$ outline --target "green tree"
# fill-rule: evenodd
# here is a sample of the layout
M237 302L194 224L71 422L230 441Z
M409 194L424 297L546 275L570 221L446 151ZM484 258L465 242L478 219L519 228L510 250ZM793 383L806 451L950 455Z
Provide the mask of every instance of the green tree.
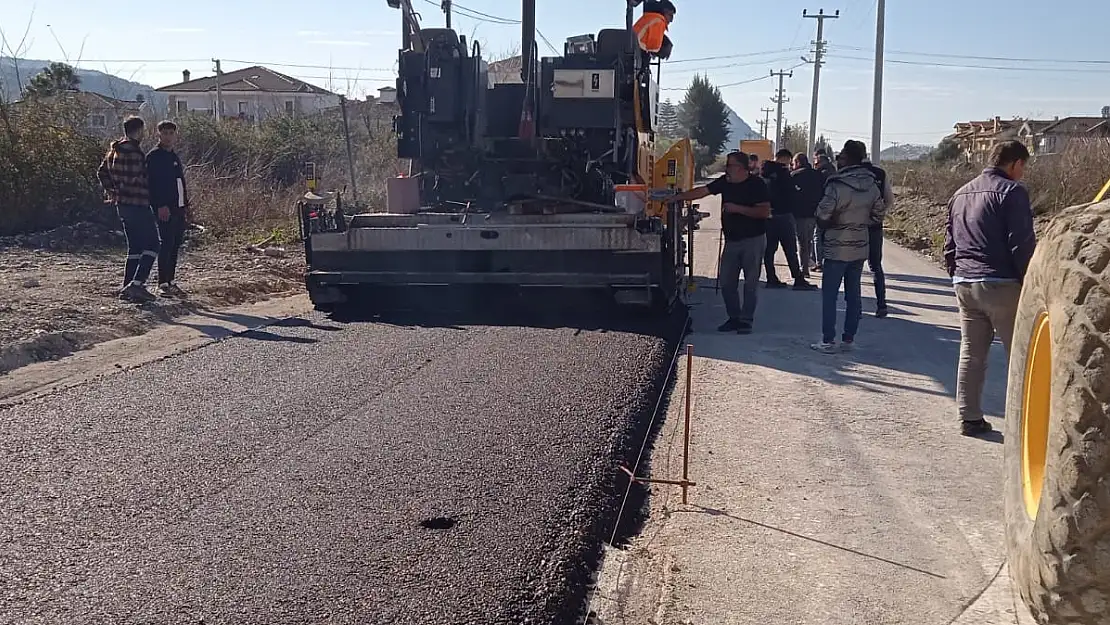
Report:
M808 153L809 128L808 123L804 123L794 124L787 124L784 130L783 137L783 147L794 153L803 153L808 155L812 160L812 154ZM831 153L834 152L831 147L829 140L823 134L817 136L814 147L814 151L823 147Z
M64 63L54 62L42 70L31 79L25 91L28 97L47 97L79 90L80 80L75 68Z
M673 139L677 139L682 137L682 127L679 120L679 114L678 109L674 103L669 98L659 104L658 119L658 129L661 136Z
M962 151L959 145L951 139L945 137L930 153L928 158L937 163L945 163L954 161L960 158Z
M686 135L704 148L695 152L695 169L701 173L724 151L730 130L727 108L718 88L712 85L706 76L695 75L678 110L679 124Z

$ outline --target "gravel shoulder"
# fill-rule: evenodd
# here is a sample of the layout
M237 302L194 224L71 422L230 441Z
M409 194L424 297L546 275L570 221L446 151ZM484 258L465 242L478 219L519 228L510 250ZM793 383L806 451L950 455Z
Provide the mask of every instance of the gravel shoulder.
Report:
M294 249L270 252L248 251L245 242L215 241L193 231L183 249L178 271L180 285L190 293L186 300L159 300L139 307L116 299L125 253L122 233L94 224L84 223L50 232L0 239L0 375L34 363L56 360L109 340L138 335L182 316L262 301L275 296L303 291L303 255Z
M828 356L811 351L808 345L819 338L820 294L761 290L754 336L717 335L714 330L725 314L709 277L695 295L694 332L686 339L695 347L691 478L697 482L684 506L677 487L652 486L650 519L628 549L609 550L593 602L599 624L698 625L788 623L821 625L852 624L990 625L1031 622L1008 584L1003 541L1001 438L973 440L959 436L954 398L959 329L952 289L934 262L887 242L885 263L892 317L874 319L873 290L865 273L865 312L856 353ZM675 399L651 458L651 475L674 479L682 475L682 404ZM1003 424L1005 355L996 343L984 405L997 429ZM700 276L715 276L718 220L705 220L697 247ZM707 200L702 207L716 214L719 206Z

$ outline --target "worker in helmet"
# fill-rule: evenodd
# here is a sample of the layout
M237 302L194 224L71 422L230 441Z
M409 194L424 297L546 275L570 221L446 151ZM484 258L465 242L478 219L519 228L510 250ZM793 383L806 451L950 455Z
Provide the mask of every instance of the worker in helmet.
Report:
M669 0L648 0L644 5L644 12L633 28L641 49L646 52L664 59L669 58L672 47L670 40L666 35L669 24L673 22L677 10L674 4Z

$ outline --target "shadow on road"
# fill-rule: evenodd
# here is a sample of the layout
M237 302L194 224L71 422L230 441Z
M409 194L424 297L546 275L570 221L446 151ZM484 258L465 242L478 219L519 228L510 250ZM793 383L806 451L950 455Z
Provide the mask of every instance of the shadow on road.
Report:
M887 280L894 280L898 281L939 286L948 289L946 292L950 294L951 292L952 283L950 279L937 277L915 275L886 273Z
M664 338L676 338L685 319L683 308L677 305L670 313L660 309L618 307L608 292L579 292L572 289L537 289L519 290L495 289L426 289L401 292L363 294L354 301L329 314L328 319L339 324L378 323L401 327L439 328L461 330L471 327L522 327L639 334Z
M950 400L955 398L958 360L961 337L958 328L939 324L933 311L955 315L955 306L898 301L893 315L885 319L874 318L875 302L865 285L864 310L855 351L828 355L813 351L809 346L820 338L821 299L819 293L761 290L754 335L717 334L716 325L724 311L711 287L700 295L694 335L688 338L698 356L787 372L873 393L912 392ZM983 399L984 410L990 415L1004 415L1004 375L1007 365L1005 353L996 340L989 360L988 383ZM837 330L842 330L845 312L842 294L838 312ZM892 373L875 375L874 369L882 369ZM889 285L887 290L895 290L899 285Z

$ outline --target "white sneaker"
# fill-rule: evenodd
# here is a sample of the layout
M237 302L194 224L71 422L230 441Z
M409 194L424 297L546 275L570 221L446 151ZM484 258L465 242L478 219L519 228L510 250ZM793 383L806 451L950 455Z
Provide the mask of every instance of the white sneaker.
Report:
M839 350L838 345L834 342L830 343L822 342L812 344L811 348L816 351L826 354L836 354Z

